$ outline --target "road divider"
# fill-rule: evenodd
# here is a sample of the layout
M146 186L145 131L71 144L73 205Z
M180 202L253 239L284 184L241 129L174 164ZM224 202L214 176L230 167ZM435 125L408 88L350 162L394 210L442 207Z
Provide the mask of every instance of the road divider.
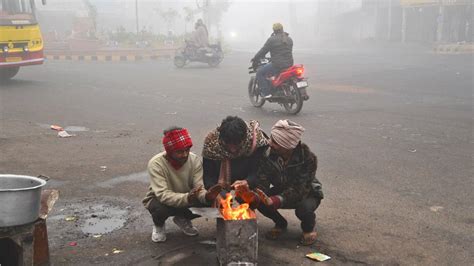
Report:
M152 60L165 60L173 58L175 53L176 49L156 49L154 50L109 50L87 51L66 51L58 50L60 51L49 50L45 51L45 56L47 60L62 61L84 61L107 62L109 61L114 62L139 61Z

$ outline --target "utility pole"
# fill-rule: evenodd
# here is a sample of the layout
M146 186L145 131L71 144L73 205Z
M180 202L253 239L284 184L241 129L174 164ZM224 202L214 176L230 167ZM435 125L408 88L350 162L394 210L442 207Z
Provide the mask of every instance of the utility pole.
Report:
M401 32L402 34L401 39L402 43L404 43L406 42L407 26L407 7L402 7L402 19Z
M135 13L136 17L136 34L138 39L139 31L139 24L138 9L138 0L135 0L135 7L136 11L135 9L136 13L135 11L136 15Z
M388 28L387 37L387 41L389 41L391 40L392 32L392 0L387 0L389 1L388 12Z
M439 43L443 41L444 19L445 13L445 9L441 0L439 2L439 9L437 19L437 32L436 41Z

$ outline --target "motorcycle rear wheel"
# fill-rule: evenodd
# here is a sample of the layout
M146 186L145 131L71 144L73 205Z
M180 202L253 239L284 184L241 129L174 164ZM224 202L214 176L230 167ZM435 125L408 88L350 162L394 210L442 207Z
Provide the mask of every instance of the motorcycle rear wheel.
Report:
M248 87L248 94L251 104L255 107L261 107L264 105L265 101L260 95L258 88L258 87L255 76L252 76L249 82Z
M178 68L182 68L184 67L186 63L186 59L184 57L180 56L175 56L174 61L174 65Z
M211 67L216 67L220 64L221 60L218 58L213 58L208 61L208 65Z
M301 110L303 106L303 98L300 91L297 87L296 84L292 84L284 89L286 94L289 95L293 96L294 101L290 102L286 102L282 104L287 112L287 113L295 115L299 113Z

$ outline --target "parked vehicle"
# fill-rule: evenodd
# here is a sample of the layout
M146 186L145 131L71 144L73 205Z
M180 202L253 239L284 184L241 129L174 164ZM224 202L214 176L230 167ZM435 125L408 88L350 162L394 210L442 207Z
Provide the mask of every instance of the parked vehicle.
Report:
M19 71L20 67L30 65L38 65L44 63L43 46L43 40L40 29L36 19L35 10L35 4L34 0L1 0L0 9L0 81L4 81L13 78ZM46 0L41 0L45 4Z

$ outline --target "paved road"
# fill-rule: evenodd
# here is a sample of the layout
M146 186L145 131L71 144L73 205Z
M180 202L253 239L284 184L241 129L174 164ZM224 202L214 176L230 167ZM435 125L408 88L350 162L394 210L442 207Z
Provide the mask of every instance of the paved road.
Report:
M258 119L265 130L269 131L273 123L282 118L290 118L305 126L304 139L319 157L318 177L323 183L326 197L317 212L319 240L313 247L298 247L299 225L292 212L284 212L290 221L290 230L281 242L271 242L260 236L259 255L261 265L290 264L313 264L303 256L316 249L333 257L332 264L368 264L469 265L473 258L474 226L472 105L473 87L472 56L443 56L410 52L392 51L388 54L362 52L358 53L296 53L296 62L305 64L311 87L308 91L311 97L298 116L287 115L280 106L266 103L262 109L251 107L246 96L248 53L238 52L229 55L218 69L197 64L176 70L170 62L116 63L63 63L51 61L40 67L23 68L15 80L0 86L0 172L33 175L43 174L52 178L48 186L61 190L61 197L48 221L52 264L132 264L155 265L160 262L164 264L214 264L215 249L213 242L216 222L198 218L195 223L201 230L200 237L187 239L172 223L168 228L168 240L164 245L150 242L151 218L139 203L147 188L146 161L161 149L160 140L162 130L172 124L188 127L195 141L194 152L200 153L203 137L227 115L238 115L245 119ZM61 139L48 127L53 123L69 128L76 137ZM260 232L264 232L272 226L269 220L263 217L259 219ZM112 252L114 248L125 251L117 255ZM76 217L76 221L65 221L70 216ZM78 246L68 246L71 241L76 241Z

